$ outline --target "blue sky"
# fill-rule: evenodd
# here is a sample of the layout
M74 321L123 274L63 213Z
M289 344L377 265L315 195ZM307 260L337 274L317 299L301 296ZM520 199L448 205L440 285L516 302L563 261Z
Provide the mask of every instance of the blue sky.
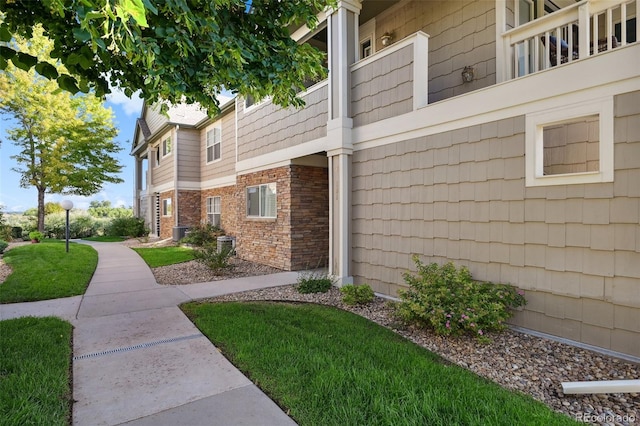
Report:
M66 196L55 194L46 194L45 202L58 202L69 198L74 204L74 208L86 209L91 201L110 201L113 206L123 206L128 207L133 204L134 159L129 155L136 119L140 115L142 100L136 97L132 99L127 98L122 92L115 92L108 96L105 106L113 110L115 117L115 123L119 131L116 141L122 149L116 156L123 167L119 177L125 181L119 184L104 184L102 191L90 197ZM11 170L17 165L10 157L16 154L17 150L6 138L5 130L10 126L10 122L1 117L0 122L0 139L2 143L0 147L0 203L3 207L3 212L21 212L29 208L37 207L37 191L33 187L26 189L19 186L20 174Z

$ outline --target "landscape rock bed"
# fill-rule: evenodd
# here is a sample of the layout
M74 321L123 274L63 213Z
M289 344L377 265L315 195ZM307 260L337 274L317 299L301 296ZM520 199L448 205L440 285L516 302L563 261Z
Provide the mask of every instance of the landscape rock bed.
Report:
M562 343L511 330L498 334L490 334L491 343L482 343L471 337L461 337L455 338L438 336L427 330L405 326L395 320L388 300L378 297L370 304L360 307L351 307L341 303L341 294L337 288L332 288L328 293L299 294L293 285L241 292L208 299L213 302L228 301L247 301L258 300L308 302L333 306L353 312L391 329L421 346L440 355L447 360L468 369L509 389L525 393L546 404L553 409L581 422L605 425L620 425L631 426L640 424L640 394L578 395L563 395L561 382L600 380L630 380L639 378L640 366L635 364Z

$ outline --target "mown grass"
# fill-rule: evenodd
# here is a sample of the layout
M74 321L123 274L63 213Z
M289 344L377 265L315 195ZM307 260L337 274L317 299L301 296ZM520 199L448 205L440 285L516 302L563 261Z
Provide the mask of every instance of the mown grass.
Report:
M69 254L65 250L65 241L47 240L37 244L29 244L13 248L3 254L3 259L13 270L12 274L0 286L0 303L10 303L45 300L80 295L84 293L97 266L98 256L97 251L88 245L69 243Z
M468 371L448 363L436 355L416 345L387 329L356 315L330 307L308 304L293 304L252 302L248 303L192 303L183 305L182 309L222 352L242 371L271 397L301 425L561 425L577 423L527 396L511 392Z
M194 260L194 253L193 249L187 247L173 246L168 247L146 248L133 248L151 268L170 265Z
M71 364L71 341L72 327L70 323L52 317L42 318L23 318L0 321L0 425L70 425L72 396L70 372Z
M121 242L127 240L127 238L126 237L114 236L95 236L91 237L81 238L84 240L98 242Z

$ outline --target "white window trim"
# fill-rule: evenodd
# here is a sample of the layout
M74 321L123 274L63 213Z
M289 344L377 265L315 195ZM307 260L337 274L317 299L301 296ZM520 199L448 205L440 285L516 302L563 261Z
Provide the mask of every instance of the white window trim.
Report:
M253 185L246 187L245 193L246 211L246 215L248 218L273 219L277 218L277 185L274 181L269 183L261 184L257 185ZM261 187L267 187L270 185L274 185L275 189L274 201L275 205L275 216L270 216L262 215L260 211L260 206L258 209L260 214L256 215L249 215L249 190L252 188L257 188L259 196L259 205L261 200Z
M210 221L208 216L212 216L219 215L220 217L219 221L220 223L221 217L221 196L213 196L211 197L207 197L206 201L206 205L207 223L215 225L214 220ZM215 202L215 199L217 199L218 203ZM218 226L221 224L218 222Z
M211 164L220 161L222 158L222 128L220 123L216 123L206 129L205 134L205 158L206 164ZM220 138L218 142L220 146L219 153L220 151L220 155L217 159L215 158L208 162L208 150L210 146L208 145L209 141L208 135L210 131L215 131L213 130L218 129L220 134ZM215 146L215 142L212 146L211 147ZM215 148L213 150L215 155Z
M171 135L168 136L162 139L159 146L160 151L161 155L161 159L167 157L171 155L173 151L173 143ZM165 154L165 147L168 140L171 145L170 151Z
M172 216L172 202L171 198L165 198L161 200L162 212L162 216L164 217L168 217Z
M525 139L526 149L526 187L612 182L614 177L614 105L613 96L573 105L569 105L526 115L526 135ZM575 119L593 115L599 115L599 171L589 172L552 175L543 175L544 161L543 130L545 126L564 123Z

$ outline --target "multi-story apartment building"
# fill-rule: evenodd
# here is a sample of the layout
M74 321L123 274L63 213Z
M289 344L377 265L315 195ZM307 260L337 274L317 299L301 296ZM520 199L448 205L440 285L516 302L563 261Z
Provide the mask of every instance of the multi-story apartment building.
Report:
M166 118L146 105L137 126L132 154L137 158L136 208L158 236L169 238L176 229L205 221L218 224L236 240L238 256L292 271L325 264L340 283L369 283L377 292L393 296L403 284L402 273L412 269L411 255L418 254L424 261L449 262L467 266L476 279L513 284L526 291L527 306L512 319L515 325L626 354L640 357L640 57L638 0L482 0L454 1L391 0L340 0L336 8L319 14L321 25L313 31L301 27L291 35L301 43L310 43L327 52L329 77L300 94L307 104L303 109L283 109L266 100L256 104L238 97L226 103L217 117L210 119L192 107L175 107Z

